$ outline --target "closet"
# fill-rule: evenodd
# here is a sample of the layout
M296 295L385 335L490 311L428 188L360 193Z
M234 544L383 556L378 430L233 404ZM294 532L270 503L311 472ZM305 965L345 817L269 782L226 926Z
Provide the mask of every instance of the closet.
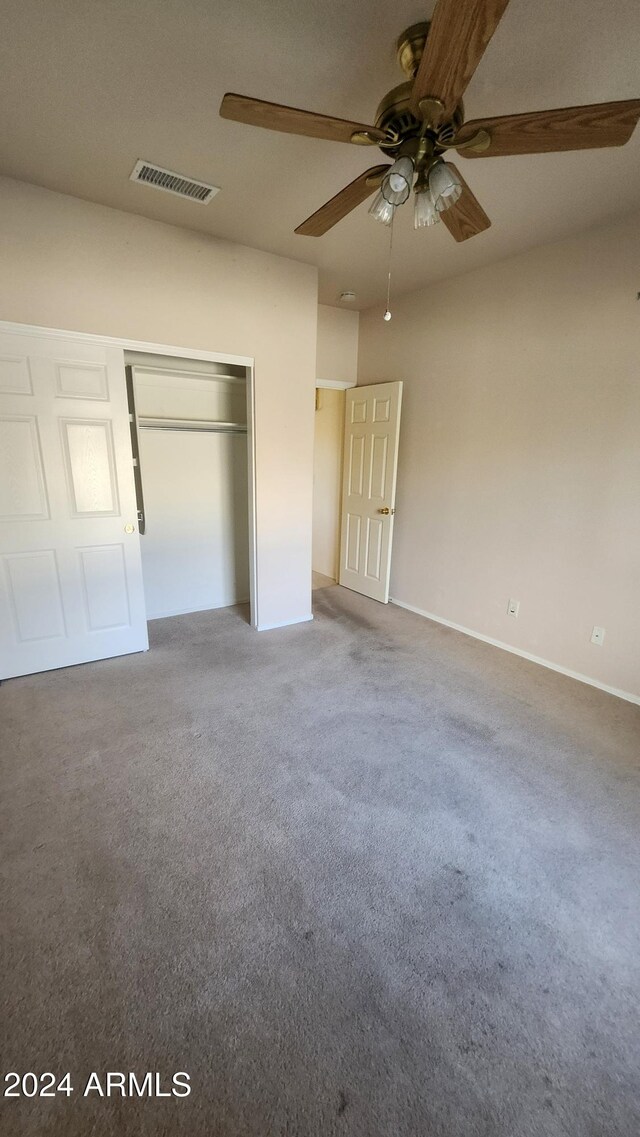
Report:
M248 456L247 451L247 377L244 367L128 352L125 356L135 470L144 585L148 619L227 606L249 600Z

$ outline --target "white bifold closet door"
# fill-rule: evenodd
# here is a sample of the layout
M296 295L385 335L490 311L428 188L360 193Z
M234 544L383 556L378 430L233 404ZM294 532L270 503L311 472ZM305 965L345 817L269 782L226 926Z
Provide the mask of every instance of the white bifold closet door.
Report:
M123 356L121 349L66 338L5 332L0 334L0 677L7 678L143 650L148 646Z

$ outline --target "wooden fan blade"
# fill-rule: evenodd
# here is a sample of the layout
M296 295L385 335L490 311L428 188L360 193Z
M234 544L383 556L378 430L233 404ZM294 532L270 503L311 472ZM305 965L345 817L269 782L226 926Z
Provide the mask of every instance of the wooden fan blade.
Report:
M461 99L510 0L438 0L412 91L410 106L414 114L419 117L419 102L424 97L437 97L444 105L444 119L451 116Z
M354 133L367 134L372 144L385 139L386 135L375 127L247 97L232 93L226 93L219 108L221 117L268 129L309 137L349 143ZM366 145L366 139L360 138L357 143Z
M623 145L629 140L640 117L640 99L630 100L535 112L470 121L462 126L457 137L461 140L471 138L480 128L488 131L491 140L488 149L475 153L471 150L458 151L464 157L486 157L610 147Z
M366 171L343 189L295 229L295 234L318 237L324 234L374 192L379 186L383 176L389 168L388 164L373 167Z
M457 169L453 167L463 186L463 192L455 205L441 213L441 219L457 242L461 242L491 227L491 222L463 177Z

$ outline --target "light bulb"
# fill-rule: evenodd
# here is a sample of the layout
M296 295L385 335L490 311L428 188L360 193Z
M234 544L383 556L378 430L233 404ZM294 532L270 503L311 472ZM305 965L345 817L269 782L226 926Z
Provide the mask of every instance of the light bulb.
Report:
M381 192L379 191L368 211L371 216L385 225L390 225L395 211L395 206L385 199Z
M434 205L432 197L427 186L415 193L414 212L414 227L416 228L432 226L440 221L440 216Z
M391 312L387 309L384 314L383 319L387 322L391 320Z
M458 201L462 193L462 185L455 169L452 165L440 160L431 170L429 174L429 187L436 210L441 212L449 208Z
M413 181L414 167L412 159L408 157L401 157L389 169L382 182L380 191L386 201L395 206L403 204L408 199Z
M395 193L402 193L405 186L406 180L400 173L389 173L389 185L391 190Z

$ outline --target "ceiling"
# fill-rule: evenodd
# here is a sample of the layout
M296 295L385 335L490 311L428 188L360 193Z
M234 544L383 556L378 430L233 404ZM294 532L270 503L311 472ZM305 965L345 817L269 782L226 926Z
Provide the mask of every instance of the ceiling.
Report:
M353 288L360 309L382 301L385 296L389 231L368 217L366 203L323 238L296 237L294 227L365 168L383 160L378 150L277 134L220 119L217 111L224 92L231 91L369 123L383 94L403 79L395 61L394 43L402 29L432 13L434 0L328 0L313 6L309 0L87 0L3 0L0 51L0 172L62 192L314 264L320 268L320 301L337 305L340 291ZM626 148L460 162L462 171L494 223L490 230L458 246L442 226L414 232L410 205L399 211L394 226L393 289L398 294L584 229L640 207L640 126ZM468 118L640 96L640 5L637 0L512 0L464 99ZM203 207L128 181L138 157L223 187L210 204Z

